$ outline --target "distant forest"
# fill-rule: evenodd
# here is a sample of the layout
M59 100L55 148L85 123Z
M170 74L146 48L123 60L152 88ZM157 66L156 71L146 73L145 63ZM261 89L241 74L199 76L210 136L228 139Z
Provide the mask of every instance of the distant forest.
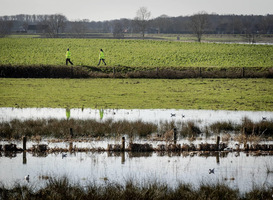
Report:
M57 37L62 34L72 34L80 37L86 34L95 33L112 33L116 37L124 37L124 34L133 33L141 33L141 31L145 31L145 35L147 33L160 34L162 33L167 34L194 34L193 26L192 25L194 16L189 16L169 17L165 15L152 19L143 19L145 30L141 30L139 24L136 19L125 19L106 21L101 21L97 22L88 20L70 21L63 15L58 14L54 15L30 15L20 14L22 15L6 16L0 17L0 36L4 37L6 35L13 33L18 33L43 34L48 37ZM208 34L273 34L273 15L229 15L205 14L206 19L202 32Z

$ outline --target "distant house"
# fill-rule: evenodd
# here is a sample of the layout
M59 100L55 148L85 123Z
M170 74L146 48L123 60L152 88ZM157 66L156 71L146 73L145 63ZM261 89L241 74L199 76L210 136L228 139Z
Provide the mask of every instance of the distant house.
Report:
M17 30L15 31L18 33L26 33L27 32L23 26L19 26Z
M47 30L48 25L28 25L27 33L33 34L40 33L45 33L46 28Z

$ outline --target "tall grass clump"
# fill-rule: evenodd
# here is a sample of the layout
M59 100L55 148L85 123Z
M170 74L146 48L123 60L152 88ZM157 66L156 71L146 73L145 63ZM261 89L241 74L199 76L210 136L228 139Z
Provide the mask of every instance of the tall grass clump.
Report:
M273 198L273 188L269 189L264 187L254 187L251 192L246 193L243 199L252 200L264 199L269 200Z
M166 132L176 127L176 125L174 121L168 122L167 120L165 121L160 121L160 123L158 132L161 136L162 135Z
M202 183L199 189L198 194L199 198L197 199L210 199L229 200L237 200L239 196L239 190L237 189L232 189L226 185L224 184L219 183L213 184L206 184Z
M254 122L248 118L246 116L242 121L242 123L241 128L243 133L247 135L257 135L267 137L269 137L273 135L273 121L271 120L265 120L267 119L258 122Z
M91 182L85 187L75 183L72 184L67 177L62 177L60 178L50 178L47 182L45 186L39 189L30 186L22 185L15 185L11 188L8 188L0 184L0 199L11 200L19 199L26 200L39 199L48 200L55 199L53 200L74 199L82 200L91 199L95 200L110 199L116 199L125 200L129 199L134 200L179 200L183 199L188 200L201 200L205 199L226 200L267 200L272 198L272 189L267 187L259 188L255 188L248 192L241 194L238 189L233 189L221 183L213 184L203 184L198 188L191 187L193 185L180 183L177 187L173 188L163 183L158 183L157 181L153 181L141 183L136 183L132 180L128 180L123 183L114 183L109 182L104 184L96 184L95 182Z
M236 131L240 130L238 126L229 121L230 122L216 122L212 124L209 126L212 131L218 133L220 133L226 131Z

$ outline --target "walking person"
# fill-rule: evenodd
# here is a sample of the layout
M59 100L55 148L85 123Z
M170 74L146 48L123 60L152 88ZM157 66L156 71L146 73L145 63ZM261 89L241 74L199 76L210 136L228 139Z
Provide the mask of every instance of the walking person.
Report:
M68 65L68 61L72 66L74 64L70 61L71 55L71 51L70 53L69 49L68 47L66 54L66 65Z
M102 49L100 49L99 57L99 61L98 66L99 66L101 61L103 61L103 62L106 66L104 53Z

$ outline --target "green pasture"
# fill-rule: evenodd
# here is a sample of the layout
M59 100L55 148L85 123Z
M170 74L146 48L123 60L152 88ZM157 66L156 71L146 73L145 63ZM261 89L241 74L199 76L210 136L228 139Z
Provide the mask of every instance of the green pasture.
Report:
M164 68L169 67L273 67L273 45L230 44L204 43L169 41L141 40L127 40L105 39L57 39L35 38L0 38L0 52L1 54L0 65L52 65L57 66L65 64L65 53L67 48L70 48L74 65L85 66L97 66L99 50L101 47L105 52L107 66L154 67L160 67Z
M0 107L45 107L96 108L144 109L162 109L166 108L179 109L202 109L225 110L256 110L273 111L273 79L181 79L177 80L165 79L0 79Z

